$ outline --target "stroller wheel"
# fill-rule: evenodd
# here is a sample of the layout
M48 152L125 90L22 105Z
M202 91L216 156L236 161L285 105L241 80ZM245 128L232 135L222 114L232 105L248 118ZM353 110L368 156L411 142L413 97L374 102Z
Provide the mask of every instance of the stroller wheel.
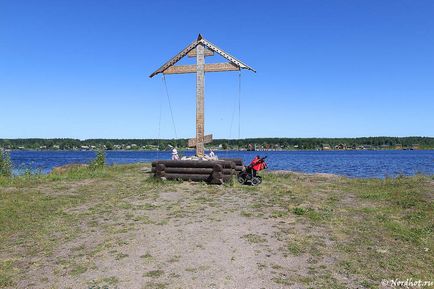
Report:
M255 177L253 179L252 177L251 184L253 186L255 186L260 184L261 182L261 180L259 178Z
M238 176L237 179L240 184L244 184L245 182L245 178L242 176Z

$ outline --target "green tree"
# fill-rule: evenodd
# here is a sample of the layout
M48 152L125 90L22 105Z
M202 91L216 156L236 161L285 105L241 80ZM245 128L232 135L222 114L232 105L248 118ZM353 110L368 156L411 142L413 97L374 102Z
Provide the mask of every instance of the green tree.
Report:
M112 143L110 142L108 142L104 145L106 145L106 150L113 150L113 148L114 148Z
M167 148L166 147L164 144L160 144L158 147L158 150L163 151Z

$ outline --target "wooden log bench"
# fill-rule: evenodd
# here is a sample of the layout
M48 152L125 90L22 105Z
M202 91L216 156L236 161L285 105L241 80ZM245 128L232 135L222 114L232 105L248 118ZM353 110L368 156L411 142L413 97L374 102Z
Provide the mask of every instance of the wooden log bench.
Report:
M232 160L160 160L152 162L152 172L156 178L175 180L179 179L187 181L198 181L196 182L204 181L211 184L222 184L231 181L233 176L237 174L236 168L240 161L235 162Z
M240 158L224 158L220 160L231 161L235 163L235 170L237 174L242 171L243 171L245 167L244 168L243 160Z

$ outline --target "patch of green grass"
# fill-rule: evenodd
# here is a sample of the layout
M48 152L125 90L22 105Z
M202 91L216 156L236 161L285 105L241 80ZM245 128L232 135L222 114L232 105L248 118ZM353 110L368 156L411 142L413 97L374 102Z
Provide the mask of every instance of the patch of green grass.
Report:
M427 225L426 227L418 228L408 226L408 224L403 224L399 222L389 220L384 223L385 228L389 229L391 233L395 238L399 238L406 241L412 242L417 244L422 240L432 235L434 229L434 225Z
M102 279L102 282L109 285L115 285L119 283L119 279L115 276L110 276L112 277L106 277Z
M265 205L264 204L257 202L259 203L253 203L255 204L251 205L251 208L256 209L261 208Z
M346 180L342 187L342 191L346 189L354 191L357 198L353 206L340 209L339 216L334 216L331 228L343 240L338 249L345 254L346 262L339 262L339 267L346 272L365 276L365 281L371 284L374 280L380 280L385 276L407 276L422 279L427 276L426 265L434 262L434 255L425 253L434 249L433 231L434 227L432 223L433 215L432 201L429 197L433 190L427 177L417 176L413 177L401 177L394 179L362 179ZM402 256L412 256L407 258Z
M118 253L117 255L116 253L115 260L120 260L128 257L130 255L122 253Z
M293 242L288 243L287 248L288 251L292 254L297 256L301 254L303 252L303 248L302 245L297 242L291 241Z
M110 276L112 277L107 277L100 279L92 281L89 284L89 289L103 289L116 288L115 285L117 285L119 282L119 278L115 276Z
M70 272L70 273L72 276L76 276L86 272L88 269L85 265L81 264L80 264L73 266L73 267Z
M200 204L206 204L214 202L214 199L206 196L201 196L194 198L194 201Z
M248 241L248 242L253 244L258 243L263 243L267 242L267 240L259 235L255 234L247 234L241 237L245 239Z
M15 284L14 280L14 276L18 273L18 269L15 268L13 260L1 260L0 263L0 287L11 287Z
M295 215L299 215L300 216L306 214L307 211L308 213L308 209L307 209L300 207L296 207L292 209L292 211Z
M280 218L288 216L288 211L272 211L271 216L273 218Z
M253 213L248 211L241 211L240 215L244 217L252 217L253 215Z
M59 242L71 239L80 232L79 228L75 228L70 225L77 221L77 216L65 212L64 208L79 204L84 198L80 196L48 196L34 189L27 190L23 189L9 192L0 189L0 229L0 250L13 252L15 246L21 246L21 249L27 249L26 254L31 255L42 253L49 256Z
M136 205L136 209L149 210L153 210L157 208L158 208L158 206L148 203L146 203L142 205Z
M146 272L142 275L145 277L157 278L163 275L164 273L164 271L160 270L153 270L151 271Z
M127 202L123 202L119 204L118 203L118 207L122 209L128 209L126 210L131 209L133 208L133 205L131 203Z
M313 209L307 210L306 215L311 221L324 221L330 219L332 215L333 210L329 208L323 208L314 210Z
M168 283L161 283L149 282L145 284L143 288L146 289L163 289L167 288Z
M276 264L272 264L271 267L272 269L277 270L283 269L284 268L280 265Z
M298 216L304 216L309 223L309 231L325 232L334 243L325 245L320 233L309 236L301 231L301 239L290 239L287 249L291 254L298 255L305 252L313 257L327 255L339 256L338 260L347 260L346 266L340 262L329 266L350 275L356 275L367 284L377 284L385 276L411 276L415 278L427 277L429 264L434 262L434 255L427 253L434 251L434 234L432 196L433 189L432 177L423 176L391 178L383 180L379 179L354 179L340 178L330 179L314 176L301 176L288 176L288 179L292 178L292 182L287 182L285 178L273 177L280 187L269 184L261 187L263 203L267 203L270 207L278 205L284 209L289 205L291 213ZM346 288L333 278L325 275L311 283L318 285L312 287ZM279 236L278 240L285 241L284 236ZM289 193L285 194L285 187L289 187ZM303 204L309 204L308 209ZM413 256L408 258L402 256Z

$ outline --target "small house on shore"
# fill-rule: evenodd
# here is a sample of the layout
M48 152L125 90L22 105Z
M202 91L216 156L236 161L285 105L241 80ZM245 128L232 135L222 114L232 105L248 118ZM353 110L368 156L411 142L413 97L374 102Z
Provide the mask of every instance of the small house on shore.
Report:
M328 144L322 144L321 149L324 150L331 150L331 146Z
M336 150L343 150L347 149L347 145L345 144L339 144L334 147Z

